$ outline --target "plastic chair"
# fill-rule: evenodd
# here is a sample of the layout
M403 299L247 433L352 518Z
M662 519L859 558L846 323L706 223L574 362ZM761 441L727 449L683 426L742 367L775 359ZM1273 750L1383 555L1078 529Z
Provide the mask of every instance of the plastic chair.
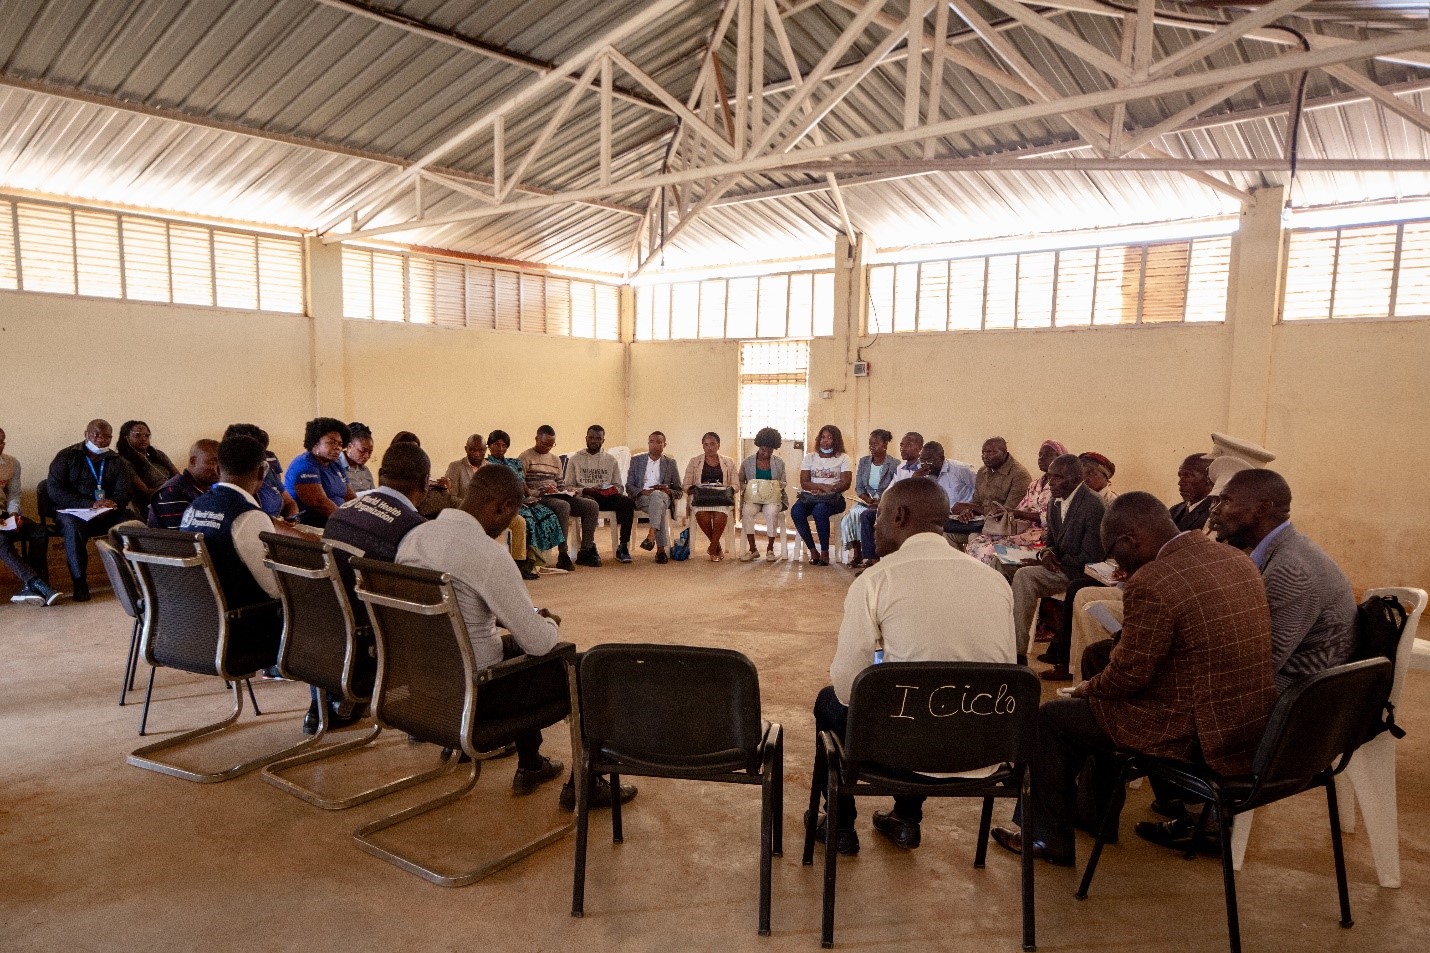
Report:
M229 682L235 700L228 718L134 750L127 758L131 765L193 781L209 783L228 780L290 755L296 749L288 748L239 763L215 772L199 772L154 758L158 753L219 732L238 721L243 708L242 682L276 662L279 634L277 601L270 601L229 610L201 534L133 527L122 530L125 558L135 570L145 606L141 648L146 662L155 667L165 666L196 674L217 676ZM150 697L147 693L141 731L146 721Z
M131 636L121 687L118 704L125 706L128 692L133 690L139 656L140 638L142 633L144 599L132 571L119 551L108 540L100 539L96 541L96 548L120 607L133 621Z
M732 650L669 645L609 644L593 647L580 660L582 754L577 773L577 825L572 916L583 917L590 802L597 776L608 773L613 792L624 774L762 786L758 933L770 933L771 856L782 855L783 727L761 720L757 671L747 657ZM624 841L619 797L612 802L613 843Z
M355 806L440 776L455 768L448 752L443 765L341 797L329 796L282 776L291 769L363 748L376 741L383 729L376 723L361 737L311 750L323 739L329 727L329 698L336 698L353 707L370 701L376 668L372 627L358 624L333 546L319 541L267 532L260 534L266 550L265 564L274 571L280 590L284 623L277 663L282 676L308 683L318 690L318 729L304 745L305 751L263 768L262 780L317 807L332 811Z
M846 737L842 740L829 731L820 732L814 767L815 777L826 771L828 815L826 825L822 933L822 947L832 948L836 889L838 819L837 808L839 796L898 795L981 798L983 802L974 867L984 867L994 798L1021 798L1024 829L1030 824L1029 767L1036 750L1041 681L1029 668L1015 665L965 662L909 662L872 665L857 676L852 687ZM1035 950L1033 852L1025 851L1022 857L1022 949ZM812 865L819 790L813 783L806 821L803 864ZM973 774L977 776L934 777L930 775Z
M1337 801L1335 777L1344 771L1380 712L1394 680L1390 661L1380 658L1335 667L1291 685L1278 699L1254 756L1250 774L1224 778L1205 765L1123 752L1123 780L1143 775L1164 780L1217 808L1220 824L1223 876L1230 950L1236 953L1241 949L1231 840L1237 817L1253 809L1319 787L1325 788L1343 928L1352 924ZM1118 797L1108 806L1076 897L1085 900L1107 836L1114 830L1122 799ZM1211 812L1204 810L1193 837L1193 844L1201 837L1201 825Z
M1380 886L1397 889L1401 885L1395 755L1397 739L1387 730L1359 747L1355 758L1336 782L1340 808L1340 823L1343 831L1353 833L1356 828L1356 807L1359 802ZM1424 590L1404 588L1367 589L1365 597L1384 596L1396 598L1406 610L1407 618L1396 653L1394 682L1389 695L1390 705L1397 705L1407 672L1411 667L1418 625L1428 597ZM1248 811L1232 830L1233 869L1241 871L1251 831L1253 812Z
M726 525L721 537L722 549L727 556L734 557L736 553L737 538L735 525L737 512L735 505L699 506L691 504L688 508L688 523L691 533L691 542L694 546L698 528L696 518L700 512L724 513L726 517Z
M367 606L377 638L378 664L373 713L380 727L406 732L416 740L462 751L471 761L470 773L461 787L360 827L353 836L360 849L443 887L471 884L557 840L574 829L574 821L561 825L496 858L469 869L443 872L413 856L378 844L371 836L460 800L475 787L484 761L497 755L522 732L547 726L567 717L570 721L573 753L580 750L579 729L571 715L576 706L575 646L562 642L545 656L510 659L478 671L449 575L357 557L350 562L357 578L356 594ZM565 693L559 700L540 704L517 715L483 719L478 712L480 693L503 690L502 680L522 673L564 684Z

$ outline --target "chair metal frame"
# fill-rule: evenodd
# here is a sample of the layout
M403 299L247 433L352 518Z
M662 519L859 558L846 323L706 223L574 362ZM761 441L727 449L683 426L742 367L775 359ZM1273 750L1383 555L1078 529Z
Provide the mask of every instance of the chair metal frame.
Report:
M1031 825L1033 806L1030 790L1032 752L1036 749L1036 722L1041 683L1033 671L1022 665L973 662L893 662L870 666L856 676L851 691L849 736L843 740L830 731L820 731L813 772L826 771L827 813L826 821L821 946L827 949L833 946L837 862L838 804L839 796L908 795L983 799L974 865L977 870L985 866L994 802L996 798L1017 798L1022 806L1022 824L1025 830ZM976 675L995 674L1007 677L1008 697L1015 699L1015 707L1006 713L1017 719L1008 729L1007 751L1024 751L1026 758L1004 762L986 776L913 779L884 774L876 763L851 757L870 744L869 739L856 737L856 713L861 705L870 703L860 688L870 682L908 674L910 682L927 673L947 681L938 688L968 688L966 681ZM1036 951L1034 896L1034 866L1032 852L1024 850L1021 857L1022 950ZM802 865L812 867L820 791L813 782L806 820ZM893 718L907 718L904 708L911 685L897 685L906 690ZM934 714L931 694L921 702L929 706L930 717L946 717L957 712ZM868 776L872 768L878 776Z
M412 857L376 843L371 836L458 801L475 789L484 761L503 756L505 750L477 751L472 740L480 688L501 678L560 659L565 671L570 702L569 724L573 757L579 760L581 747L574 644L561 642L547 656L514 658L477 671L465 624L448 574L395 566L359 558L351 562L356 578L355 595L369 607L378 606L426 616L445 616L461 656L467 689L464 695L460 729L462 750L472 763L466 779L458 788L359 827L352 835L359 849L439 886L456 887L469 885L513 864L574 831L574 820L548 831L496 859L469 869L444 873ZM398 568L405 574L427 575L439 587L440 597L437 603L424 603L387 596L364 587L364 571L379 571ZM380 727L389 727L383 720L383 699L387 663L380 614L369 611L377 643L378 666L374 692L374 718Z
M577 833L573 883L572 917L583 918L590 811L597 778L603 774L609 775L613 843L624 843L619 791L621 774L723 783L762 785L758 935L770 935L772 879L772 857L783 855L783 727L778 723L764 722L759 749L759 770L756 774L748 764L738 770L704 769L633 758L599 758L597 739L582 738L582 757L577 761L576 794ZM583 656L582 668L592 658L611 653L658 653L670 657L682 653L693 660L717 654L730 658L735 657L750 669L758 693L758 678L749 659L732 650L665 645L620 644L597 646ZM582 687L588 686L587 676L582 676Z
M1345 771L1391 688L1394 674L1389 660L1379 658L1337 666L1292 684L1279 698L1258 746L1250 775L1226 778L1204 765L1124 751L1117 754L1122 767L1118 795L1107 806L1089 859L1075 897L1085 901L1106 841L1115 830L1127 780L1144 776L1162 778L1215 809L1220 821L1220 845L1230 953L1240 953L1241 945L1232 844L1235 819L1246 811L1320 787L1325 788L1342 928L1353 927L1341 833L1336 778ZM1334 743L1338 750L1326 759L1326 767L1306 777L1279 778L1286 751L1302 747L1292 735L1301 727L1297 719L1315 722L1317 732L1324 724L1341 728L1346 740ZM1349 685L1329 700L1313 696L1309 702L1299 701L1309 693L1328 691L1319 687L1332 680ZM1360 710L1341 720L1327 719L1326 712L1338 702L1360 706ZM1193 858L1211 810L1203 809L1197 822L1187 857Z
M255 611L268 611L270 603L229 610L213 564L201 534L157 529L135 529L123 533L125 559L133 566L146 606L141 644L144 660L152 666L148 690L152 692L154 673L160 665L155 656L155 642L159 600L149 568L157 566L201 571L216 606L217 630L215 636L214 673L229 683L234 699L232 712L224 719L136 749L127 757L127 764L199 783L215 783L232 779L290 755L303 746L290 747L235 764L216 772L199 772L153 757L158 753L185 745L193 740L215 734L237 722L243 709L243 683L248 683L248 692L252 700L251 672L230 672L227 660L232 623ZM194 555L185 557L163 556L136 551L131 548L131 538L146 537L188 542L194 548ZM149 697L147 693L144 716L147 721ZM254 698L255 714L261 713Z
M96 539L96 549L110 579L111 586L122 610L132 619L131 634L118 704L125 706L128 692L134 690L143 627L144 601L138 582L121 552L108 539Z
M318 633L302 633L295 624L295 604L298 598L291 588L289 579L326 580L343 620L344 661L335 681L344 702L354 705L369 702L371 697L358 695L352 686L363 627L358 627L332 544L308 539L297 540L266 532L260 535L266 550L265 564L274 572L279 585L284 621L278 659L279 672L290 678L288 663L294 639L317 637ZM456 762L447 751L438 767L404 776L343 797L327 796L318 788L305 786L282 776L293 769L364 748L376 741L384 729L375 720L368 732L354 739L318 747L330 727L329 688L324 685L314 685L318 692L318 728L293 756L265 766L260 774L264 781L312 805L325 810L347 809L445 775L455 768ZM275 556L273 545L274 541L310 548L322 564L322 569L309 569L286 562Z

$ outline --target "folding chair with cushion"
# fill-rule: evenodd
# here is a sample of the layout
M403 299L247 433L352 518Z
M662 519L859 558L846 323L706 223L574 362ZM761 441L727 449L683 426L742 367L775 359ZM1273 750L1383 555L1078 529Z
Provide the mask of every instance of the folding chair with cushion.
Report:
M1355 832L1356 805L1360 806L1380 885L1389 889L1401 886L1398 815L1396 797L1396 736L1389 731L1383 731L1359 747L1356 757L1336 780L1342 831ZM1387 699L1390 705L1397 705L1411 661L1419 620L1426 606L1427 596L1425 590L1400 588L1368 589L1366 597L1383 596L1397 599L1406 611L1406 619L1395 658L1395 677ZM1246 847L1249 840L1254 812L1248 811L1238 821L1232 835L1233 867L1242 870Z
M983 798L974 867L984 867L995 798L1020 798L1025 830L1030 823L1029 767L1036 750L1041 681L1028 667L1004 664L961 662L904 662L869 666L853 682L845 739L821 731L814 772L826 771L828 814L826 827L822 946L833 946L839 797L869 795ZM1033 856L1029 850L1022 857L1022 949L1035 950ZM812 865L819 791L813 783L806 825L803 864Z
M369 702L377 669L371 627L357 622L333 546L316 540L266 532L261 534L267 553L265 564L275 572L283 607L283 634L278 657L278 668L284 677L306 682L318 690L318 728L301 753L263 768L263 780L309 803L327 810L346 809L442 775L454 768L448 757L436 768L341 797L328 796L283 777L291 769L369 746L382 733L381 725L374 723L369 732L351 740L314 749L329 729L330 697L352 706Z
M131 636L118 704L122 706L126 704L127 693L133 690L139 656L140 639L143 625L143 597L133 573L121 553L108 540L100 539L96 541L96 548L120 607L133 621Z
M373 711L379 726L409 733L416 740L463 752L471 761L470 775L460 788L363 826L353 834L360 849L441 886L465 886L509 865L564 836L574 828L574 821L558 826L506 854L471 869L444 873L374 841L372 835L457 801L474 789L484 760L493 757L525 731L542 728L564 718L570 719L573 752L579 752L579 729L572 714L576 705L575 646L562 642L545 656L514 658L478 671L465 625L448 575L357 557L350 562L357 576L356 595L368 608L377 642L378 668ZM550 690L559 683L566 690L555 700L510 715L486 719L479 714L479 700L485 692L500 692L522 680L547 690L531 692L537 698L556 694Z
M586 854L591 799L597 776L609 773L612 790L618 790L621 774L762 785L760 861L759 935L770 934L771 855L782 855L783 734L781 726L761 719L758 678L754 665L743 655L732 650L665 645L598 645L583 656L580 666L582 753L577 772L577 832L572 915L583 916ZM613 842L623 842L620 798L612 798Z
M1162 779L1215 807L1220 821L1221 855L1230 947L1232 953L1241 951L1231 840L1235 819L1253 809L1322 786L1326 792L1342 927L1352 926L1336 791L1335 777L1344 771L1380 712L1394 680L1391 662L1383 658L1337 666L1293 684L1279 697L1254 756L1250 774L1224 778L1205 765L1124 752L1123 780L1143 775ZM1107 809L1076 896L1085 899L1097 866L1106 836L1114 829L1121 798L1117 798ZM1200 826L1210 813L1204 810L1192 843L1201 838Z
M135 750L127 759L131 765L199 782L222 782L290 755L295 749L290 747L213 772L199 772L151 757L159 752L223 730L238 721L243 705L241 682L276 662L278 643L278 601L270 601L229 611L202 534L136 527L122 530L125 557L134 569L144 601L142 651L147 664L223 678L229 683L235 700L231 714L223 720ZM150 698L146 693L145 720Z

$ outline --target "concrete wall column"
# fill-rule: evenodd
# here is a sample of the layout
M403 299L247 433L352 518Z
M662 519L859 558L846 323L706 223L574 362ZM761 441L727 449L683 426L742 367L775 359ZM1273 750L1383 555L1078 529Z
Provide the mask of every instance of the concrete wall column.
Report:
M338 417L346 421L352 419L354 412L350 383L347 379L346 341L343 323L342 245L338 244L325 244L317 238L308 238L307 245L309 311L310 319L310 356L313 414Z
M1282 220L1286 189L1280 186L1256 190L1242 211L1239 231L1232 242L1227 320L1230 329L1229 348L1228 430L1233 434L1264 444L1267 438L1272 358L1272 337L1285 273L1285 245Z

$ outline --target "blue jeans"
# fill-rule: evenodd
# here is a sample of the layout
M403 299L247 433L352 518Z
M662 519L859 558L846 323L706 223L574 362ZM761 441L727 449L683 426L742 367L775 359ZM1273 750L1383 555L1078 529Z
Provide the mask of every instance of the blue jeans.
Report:
M803 499L797 500L789 511L796 530L805 544L811 551L815 550L814 541L808 523L809 516L813 516L819 539L819 552L827 552L829 546L830 518L844 511L846 504L841 496L836 504L817 503L809 504Z
M877 507L868 507L859 514L860 538L861 557L866 561L874 559L877 555L875 543L874 526L877 516Z

